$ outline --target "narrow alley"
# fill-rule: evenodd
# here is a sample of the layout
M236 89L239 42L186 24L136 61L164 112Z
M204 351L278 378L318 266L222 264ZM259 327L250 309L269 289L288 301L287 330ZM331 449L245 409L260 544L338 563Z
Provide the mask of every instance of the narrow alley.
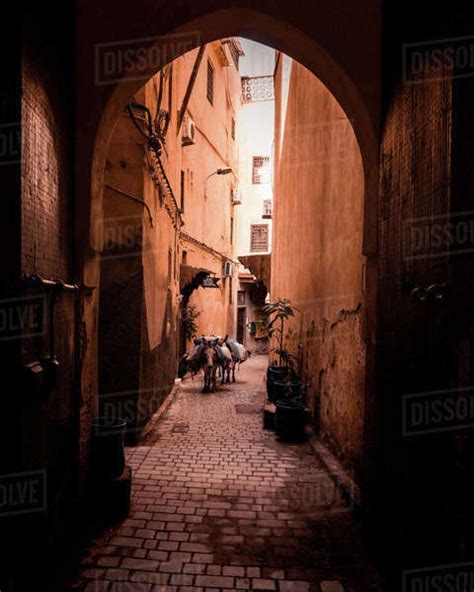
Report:
M351 509L347 506L309 442L295 445L277 442L274 432L263 430L261 412L265 397L266 356L257 355L242 365L235 384L219 386L216 393L203 394L201 376L185 380L167 411L144 443L128 450L128 461L134 472L132 503L129 518L94 541L84 558L82 576L77 589L89 592L146 592L225 590L273 590L283 592L349 592L377 590L376 575L369 565Z
M474 12L466 2L445 4L388 0L288 2L284 0L78 0L56 4L20 3L14 45L4 36L6 65L0 103L1 246L0 357L4 371L0 439L0 592L170 592L252 590L289 592L474 592L474 116Z

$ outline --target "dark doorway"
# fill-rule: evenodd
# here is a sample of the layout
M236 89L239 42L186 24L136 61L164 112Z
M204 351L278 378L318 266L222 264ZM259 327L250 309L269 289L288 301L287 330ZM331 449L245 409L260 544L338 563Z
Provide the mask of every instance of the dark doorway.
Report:
M245 327L246 311L246 307L238 307L237 312L237 341L245 345Z

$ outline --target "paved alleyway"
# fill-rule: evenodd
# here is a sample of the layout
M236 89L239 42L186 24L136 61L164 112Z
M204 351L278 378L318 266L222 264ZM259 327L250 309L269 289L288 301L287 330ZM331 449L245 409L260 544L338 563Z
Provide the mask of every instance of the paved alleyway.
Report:
M375 577L360 542L356 526L348 509L309 444L290 445L277 442L274 434L262 429L261 407L265 397L263 380L266 364L265 356L256 356L243 365L235 384L222 387L214 394L201 394L201 378L187 380L147 445L129 449L129 462L133 467L133 499L130 517L117 528L111 529L92 545L83 560L82 584L86 592L188 592L228 590L273 590L281 592L350 592L375 590Z

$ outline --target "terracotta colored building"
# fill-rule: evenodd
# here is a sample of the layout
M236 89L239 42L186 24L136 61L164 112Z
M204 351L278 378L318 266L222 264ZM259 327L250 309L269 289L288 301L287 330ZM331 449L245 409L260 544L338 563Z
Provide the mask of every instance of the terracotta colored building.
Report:
M270 289L270 258L272 238L272 214L273 192L272 188L274 125L274 86L273 75L275 63L275 51L271 48L249 40L244 40L245 56L242 61L242 98L243 102L240 114L240 172L239 199L241 203L238 210L236 238L236 250L240 264L238 272L239 285L237 297L236 325L238 338L250 351L261 352L268 351L268 335L266 327L266 319L261 310Z
M236 216L234 197L239 179L239 154L238 149L239 135L238 120L241 103L239 61L244 51L236 38L228 38L208 45L203 53L181 129L182 146L180 158L180 204L183 220L180 236L180 247L182 272L181 287L186 289L199 272L208 272L211 276L219 279L217 288L196 287L186 298L187 303L200 313L197 322L199 334L235 335L233 309L236 289L234 252ZM194 50L176 61L179 68L177 77L180 96L185 96L199 50Z
M299 368L308 387L308 401L312 409L314 423L356 476L360 475L363 458L363 429L366 356L365 313L365 259L362 250L364 180L362 161L357 141L349 119L327 88L308 70L287 56L278 52L275 73L275 141L274 220L271 293L273 298L289 298L300 311L290 324L286 346L298 359Z
M449 431L412 439L403 432L403 406L407 393L456 392L473 385L473 250L440 249L428 243L423 252L406 242L403 227L450 221L461 212L472 212L473 79L469 70L435 72L438 49L471 36L474 19L469 8L377 0L289 3L285 1L213 0L171 2L163 0L115 1L112 8L100 0L55 5L22 5L22 47L5 36L1 40L5 61L1 124L22 138L1 167L3 192L0 240L3 310L10 315L13 305L31 297L50 300L52 283L31 283L31 276L62 279L64 286L38 336L3 333L0 348L6 384L15 385L3 399L2 475L44 469L49 479L47 514L39 523L32 514L14 521L10 532L20 533L19 564L24 570L25 543L46 541L48 529L58 533L75 500L82 499L88 471L92 416L97 413L100 367L100 274L106 279L103 233L96 230L104 216L103 198L120 201L126 217L137 212L104 184L119 181L121 165L111 136L132 96L143 102L139 92L145 81L180 54L223 38L244 36L267 43L296 59L320 80L321 114L348 118L358 142L363 171L354 156L351 174L341 162L325 166L325 175L343 174L353 199L331 196L342 205L339 212L322 198L321 185L310 189L317 207L336 224L322 226L314 219L321 240L299 277L302 288L281 284L279 290L302 302L321 297L321 304L303 307L318 328L323 318L329 321L323 347L304 346L307 337L294 326L294 343L302 342L316 399L326 410L320 424L343 448L348 463L360 476L362 510L377 550L383 537L396 549L383 558L393 567L395 590L406 568L468 561L472 550L472 431ZM132 336L135 347L158 348L176 339L178 280L167 281L181 261L175 254L172 198L164 192L171 214L162 212L158 201L148 204L153 224L166 215L166 248L158 276L166 285L163 298L171 300L170 324L147 314L145 345L137 334ZM142 47L145 58L168 46L171 35L175 51L137 80L119 68L114 76L96 77L96 58L102 47ZM146 208L134 201L143 220L129 229L132 250L140 233L151 239L152 226ZM140 198L141 185L157 187L148 171L136 186L123 181L126 193ZM126 273L135 275L140 290L148 274L130 257ZM333 241L333 260L325 267L317 266L316 255ZM446 298L414 299L432 286L446 286ZM359 219L363 210L361 251L358 226L347 228L344 223L348 209ZM327 298L346 295L343 307L350 315L345 319ZM334 426L335 417L344 417L351 403L355 416L343 426ZM310 219L314 214L301 194L292 197ZM304 220L302 211L279 219L283 226ZM333 408L325 394L338 385L338 408ZM307 231L292 251L296 262L300 246L313 240ZM338 342L332 334L338 326L351 328ZM338 383L330 369L347 361ZM275 239L274 259L289 260ZM313 295L308 268L320 274ZM363 427L360 396L365 358ZM133 373L134 391L141 371L135 359ZM350 376L356 382L350 400L346 391ZM272 232L289 236L289 230L276 224ZM141 142L139 135L127 131L130 143ZM342 278L330 274L336 266L345 272ZM354 347L350 355L340 355L351 342ZM133 318L145 316L142 303ZM179 176L172 187L178 199ZM232 176L210 180L230 183ZM344 111L337 110L327 88ZM362 177L364 183L362 197L357 182ZM60 362L56 374L51 354ZM136 167L141 156L137 145Z
M239 174L237 118L241 102L240 78L238 64L242 50L237 40L230 38L188 53L176 59L146 83L118 119L108 150L102 218L97 220L95 231L104 235L104 247L101 256L99 335L99 376L100 410L102 415L124 417L134 439L174 385L178 355L188 347L182 320L183 308L193 306L198 313L197 334L233 335L234 269L233 239L234 209L232 198ZM149 128L162 136L164 148L158 155L150 143ZM217 278L216 287L202 287L205 277Z

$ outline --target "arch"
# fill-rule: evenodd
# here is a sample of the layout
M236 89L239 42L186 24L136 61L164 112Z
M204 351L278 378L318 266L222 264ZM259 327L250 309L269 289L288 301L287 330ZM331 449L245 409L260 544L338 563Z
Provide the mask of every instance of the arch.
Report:
M320 7L304 9L298 19L298 27L291 24L282 2L275 2L275 12L282 14L280 18L252 9L237 7L215 8L217 2L212 1L208 12L177 26L165 29L161 20L156 26L160 36L143 40L146 48L145 58L163 44L163 35L199 33L200 44L206 44L226 37L241 37L248 38L279 50L297 61L318 78L334 97L350 120L360 150L364 175L364 201L363 254L368 257L365 280L366 300L365 331L367 347L364 449L369 451L374 441L375 394L376 292L377 267L375 258L377 253L379 122L378 101L379 79L371 80L371 75L378 76L377 66L379 59L375 48L372 62L363 71L364 59L372 56L366 46L377 37L377 32L367 36L365 49L358 53L360 38L352 36L343 48L345 37L355 26L349 14L342 22L340 18L345 8L341 6L325 12L321 23L314 26L315 36L325 28L324 44L317 41L309 32L305 17L305 10L313 18ZM160 68L137 81L125 78L104 87L92 86L92 80L86 80L86 88L81 91L88 104L80 109L81 116L87 115L87 107L91 107L91 118L79 142L77 187L79 196L87 194L87 199L77 201L78 266L82 281L87 286L99 285L100 268L98 255L102 249L100 233L91 232L94 222L101 214L106 158L109 143L120 114L134 95ZM97 382L97 295L92 295L83 304L82 317L89 344L82 362L80 389L90 409L94 407L93 395ZM124 30L133 31L137 37L150 28L146 12L148 8L150 18L158 16L147 0L139 0L142 11L136 10L137 19L120 28L123 39L127 38ZM367 0L370 6L368 27L377 27L376 0ZM160 63L161 67L190 50L189 46ZM92 59L90 48L82 53ZM367 460L368 471L373 472L373 468ZM207 6L201 6L198 11L205 11ZM332 43L331 35L339 38ZM341 30L332 35L340 24ZM218 4L226 4L226 0L220 0ZM189 11L195 14L198 8Z
M364 255L373 255L376 251L376 202L378 187L378 144L373 115L369 111L362 96L349 75L336 60L320 45L305 33L283 21L254 10L238 8L225 8L202 16L168 32L170 34L192 34L198 30L201 44L206 44L219 39L233 36L249 38L284 52L307 68L324 84L337 100L351 122L358 142L364 167L365 189ZM101 206L106 153L115 123L129 100L146 82L146 78L137 80L122 78L112 89L101 117L95 137L92 160L90 197L89 228ZM166 43L166 39L162 36L144 41L147 47L144 59ZM89 246L94 251L100 250L97 233L89 235ZM175 53L169 58L163 60L162 66L189 51L189 46L184 51ZM157 73L152 71L148 78Z

